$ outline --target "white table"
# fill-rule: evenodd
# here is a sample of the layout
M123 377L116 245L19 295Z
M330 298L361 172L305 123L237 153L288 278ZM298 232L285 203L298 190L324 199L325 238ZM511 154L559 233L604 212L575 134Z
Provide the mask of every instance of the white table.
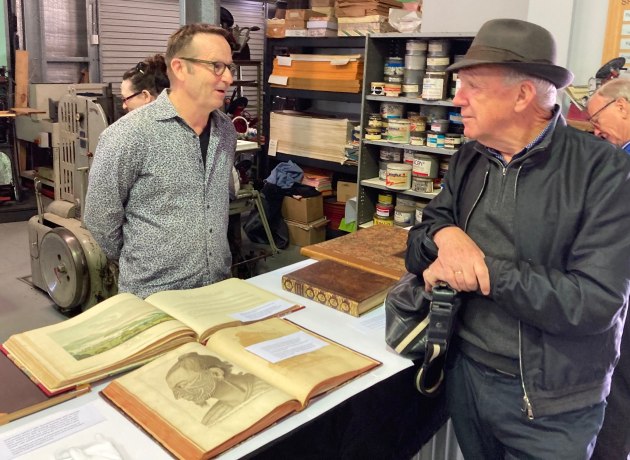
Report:
M359 319L282 290L280 281L283 274L315 262L309 259L250 279L251 283L306 307L287 316L291 320L304 327L380 361L382 364L368 373L315 400L304 410L288 417L281 422L265 430L223 454L220 458L225 459L241 458L267 445L310 422L347 400L380 382L412 366L412 362L397 355L385 346L383 329L371 330L363 326L367 319L382 314L383 306ZM0 427L0 440L6 439L8 433L36 425L47 417L87 405L101 407L105 421L86 430L69 436L18 458L23 459L54 458L54 453L70 446L80 446L93 437L92 432L112 435L128 456L126 459L171 458L142 432L123 416L109 407L104 409L98 393L106 384L106 382L94 386L91 392L85 395ZM148 456L147 441L153 452Z

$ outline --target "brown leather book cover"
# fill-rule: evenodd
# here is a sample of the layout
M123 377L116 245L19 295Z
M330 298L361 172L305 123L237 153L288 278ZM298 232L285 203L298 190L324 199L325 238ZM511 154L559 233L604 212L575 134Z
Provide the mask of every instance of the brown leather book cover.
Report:
M343 236L312 245L302 247L301 254L318 260L334 260L342 264L351 266L397 280L406 273L404 257L406 252L408 232L404 229L396 226L375 225Z
M53 396L46 395L39 386L35 383L14 364L4 353L0 353L0 374L2 377L2 383L0 386L0 425L8 423L16 419L42 410L88 392L90 389L90 385L81 385L70 390Z
M282 280L283 289L352 315L357 316L383 303L386 294L395 281L389 278L331 260L323 260L283 275Z

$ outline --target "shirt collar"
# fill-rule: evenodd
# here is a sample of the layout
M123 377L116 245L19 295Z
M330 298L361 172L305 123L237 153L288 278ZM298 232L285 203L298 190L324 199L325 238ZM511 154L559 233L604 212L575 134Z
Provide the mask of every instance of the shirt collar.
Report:
M512 161L517 160L522 157L537 146L541 144L548 134L553 128L555 125L557 112L559 111L559 107L560 106L556 105L553 110L552 117L540 133L527 145L520 151L512 157ZM508 163L504 159L500 152L490 147L486 147L489 153L490 153L496 158L506 167Z

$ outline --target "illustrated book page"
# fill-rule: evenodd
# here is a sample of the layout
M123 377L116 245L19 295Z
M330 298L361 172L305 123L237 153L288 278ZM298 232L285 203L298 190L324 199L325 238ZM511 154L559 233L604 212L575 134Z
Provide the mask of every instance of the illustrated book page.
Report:
M408 232L402 228L394 226L374 225L374 226L356 231L343 236L312 245L301 247L301 254L318 260L329 259L397 280L406 273L405 262L405 256L407 245Z
M357 316L377 306L382 304L388 290L396 282L391 278L373 273L356 267L343 264L333 260L322 260L282 276L282 286L284 290L291 292L346 313Z
M290 310L291 303L241 280L230 279L197 289L157 293L145 300L128 293L119 294L104 301L76 316L60 323L11 336L3 345L3 350L17 365L50 394L66 390L74 385L99 380L109 375L137 366L185 343L200 340L195 330L202 332L202 337L207 336L205 326L212 330L242 322L229 316L262 305L266 305L273 300L277 301L269 311L274 312ZM229 296L233 296L231 301L226 300Z
M297 306L293 303L282 299L272 293L237 278L231 278L220 282L200 288L177 291L163 291L147 297L146 301L157 307L164 312L190 326L197 334L199 342L205 342L214 331L221 328L249 322L236 319L233 314L251 309L269 309L265 316L281 315L289 312Z
M313 334L286 320L274 318L251 324L223 329L212 335L206 346L196 343L186 344L158 359L113 381L101 392L105 396L180 459L206 459L217 455L288 415L305 407L311 397L329 390L379 365L377 361ZM253 352L251 347L275 347L277 340L283 341L282 346L288 357L274 363ZM306 342L300 342L300 334L306 334ZM314 347L310 340L319 345Z

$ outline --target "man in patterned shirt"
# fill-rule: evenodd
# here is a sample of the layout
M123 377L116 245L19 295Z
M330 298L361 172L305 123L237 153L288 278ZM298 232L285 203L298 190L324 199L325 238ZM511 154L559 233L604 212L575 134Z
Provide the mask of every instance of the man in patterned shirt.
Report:
M133 111L120 119L101 134L90 172L84 220L88 228L108 258L120 261L119 292L130 292L143 297L162 290L193 288L213 283L229 276L231 259L227 238L229 202L228 188L236 145L236 132L229 118L218 109L223 106L226 91L232 83L234 69L230 47L223 29L205 24L190 24L182 27L169 38L166 54L166 61L171 88L162 92L156 101Z

